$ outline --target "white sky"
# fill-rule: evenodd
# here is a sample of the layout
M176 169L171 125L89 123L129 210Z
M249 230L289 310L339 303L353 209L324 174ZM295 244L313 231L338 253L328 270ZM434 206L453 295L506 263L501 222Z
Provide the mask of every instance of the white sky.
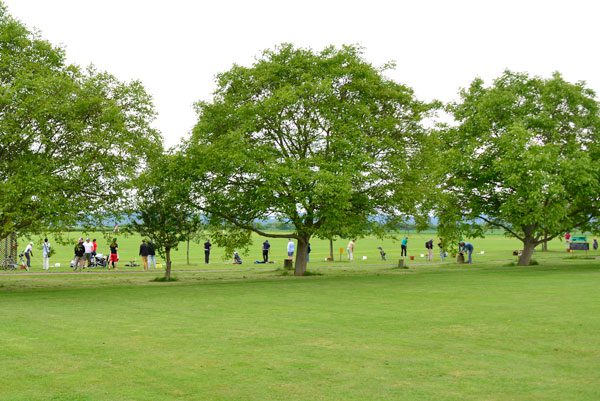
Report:
M214 75L230 68L233 63L249 65L262 50L283 42L290 42L298 46L320 49L330 44L359 44L366 48L365 58L377 66L392 60L397 62L397 68L389 75L397 81L412 87L421 99L453 100L458 90L478 75L488 82L507 68L544 76L558 70L570 81L586 80L590 87L600 92L600 58L597 54L600 35L600 2L580 0L497 0L347 1L307 0L302 1L240 0L203 1L169 0L0 0L5 2L11 14L31 28L40 29L43 37L66 48L69 61L84 66L91 63L123 80L140 79L152 95L159 114L155 126L162 132L168 146L174 145L189 132L196 120L192 105L197 100L209 100L215 88Z

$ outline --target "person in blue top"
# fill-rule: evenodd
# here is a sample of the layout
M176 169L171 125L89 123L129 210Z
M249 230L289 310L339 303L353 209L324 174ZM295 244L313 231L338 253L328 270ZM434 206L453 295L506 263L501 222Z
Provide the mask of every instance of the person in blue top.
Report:
M472 244L468 242L460 242L459 245L459 252L466 252L468 255L468 259L467 263L472 265L472 255L474 248Z
M268 263L268 259L270 247L270 242L269 244L268 240L265 240L262 247L263 262L266 263Z
M407 256L407 247L408 237L404 237L401 242L401 256Z

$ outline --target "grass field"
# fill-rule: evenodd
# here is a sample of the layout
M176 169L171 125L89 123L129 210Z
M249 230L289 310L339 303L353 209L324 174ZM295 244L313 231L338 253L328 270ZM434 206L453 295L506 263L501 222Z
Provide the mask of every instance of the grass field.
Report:
M200 246L193 247L193 266L185 266L185 253L178 252L175 262L177 283L152 283L158 273L138 271L69 273L63 268L44 275L39 267L32 273L0 273L0 367L0 400L439 400L600 400L600 265L596 254L567 255L560 242L551 243L551 251L534 255L541 265L526 267L507 266L519 244L498 235L475 241L477 255L473 266L457 265L451 261L427 263L420 256L427 236L410 235L409 253L417 256L408 269L394 268L400 251L390 242L383 243L391 261L377 261L376 239L358 240L355 262L324 263L328 243L315 241L309 269L316 275L300 278L291 276L277 264L232 266L223 261L200 265ZM274 258L282 260L286 241L274 242ZM121 242L134 250L140 238L130 238Z
M334 240L335 266L380 266L389 265L390 260L397 262L400 257L400 241L389 239L381 240L371 237L356 240L355 262L349 263L345 251L348 240ZM520 241L498 234L491 234L485 238L471 240L475 247L474 261L486 263L508 263L517 259L512 256L512 250L521 249ZM177 250L172 253L173 269L210 269L231 267L232 255L226 255L223 249L213 246L211 261L208 266L204 264L203 240L202 244L190 242L190 265L187 264L187 244L182 242ZM108 242L101 233L69 233L68 237L69 241L68 245L60 244L50 236L50 242L57 252L50 260L53 272L70 272L69 263L73 257L73 249L77 238L82 237L98 238L98 253L108 254ZM124 266L131 261L140 262L138 254L141 237L134 235L116 235L119 245L120 269L128 271L142 270L139 266L135 269ZM422 234L409 233L408 254L416 259L411 264L425 263L425 258L420 255L426 254L424 242L434 238L434 250L435 262L439 264L439 254L436 234L420 233ZM329 242L315 238L311 242L311 261L309 268L320 265L329 254ZM288 239L269 239L271 245L271 259L275 261L276 267L280 267L287 256L286 249ZM262 260L261 246L264 239L255 235L252 245L247 253L243 255L244 265L252 265L255 260ZM34 256L32 260L32 271L42 271L41 245L43 238L34 237ZM564 243L557 239L549 244L550 251L564 252L564 257L572 257L566 253ZM387 254L388 262L382 262L377 247L383 247ZM537 253L534 258L539 261L553 257L552 254ZM29 240L22 238L19 242L19 251L23 251ZM591 251L589 255L600 255L600 253ZM575 257L587 255L584 253L577 253ZM164 261L157 255L158 260L164 265ZM56 263L60 264L60 268L53 267ZM445 263L454 263L449 258ZM264 266L272 269L274 266Z

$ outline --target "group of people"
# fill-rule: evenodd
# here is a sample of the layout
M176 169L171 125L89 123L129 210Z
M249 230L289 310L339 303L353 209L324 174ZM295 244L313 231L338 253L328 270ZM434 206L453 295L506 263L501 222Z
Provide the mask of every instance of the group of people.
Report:
M90 266L97 254L97 243L95 238L91 242L88 237L85 242L80 238L74 249L75 256L73 262L73 266L74 270L80 270ZM151 268L156 269L156 256L155 245L150 241L143 239L139 249L139 255L142 260L142 265L144 270ZM113 238L109 245L109 256L101 262L102 267L104 263L109 271L111 268L115 271L118 267L119 257L119 247L117 242L117 238Z
M268 240L265 240L262 245L262 262L257 260L255 263L269 263L269 255L271 246ZM204 244L204 260L205 264L209 264L210 260L210 254L212 249L212 245L209 239ZM234 250L233 259L233 264L242 264L243 262L238 252Z
M98 246L96 239L80 238L74 248L74 258L72 264L73 270L81 270L94 264ZM157 269L155 246L151 241L143 239L139 249L139 255L142 260L143 270ZM108 269L117 269L117 263L119 259L117 238L113 238L109 246L110 253L105 262ZM461 241L459 245L459 260L466 257L465 263L471 264L474 247L472 243ZM53 249L47 237L42 244L42 270L49 270L50 264L49 260ZM258 260L254 263L269 263L271 245L267 239L262 244L262 261ZM31 259L33 255L33 242L29 242L22 254L26 260L25 264L29 270L31 266ZM428 261L433 261L434 249L434 239L430 239L424 243ZM355 240L351 239L346 246L348 261L354 261ZM209 264L212 246L209 239L204 244L204 262ZM290 238L287 245L287 254L289 260L293 259L296 249L294 241ZM408 243L409 237L405 236L401 241L401 257L407 256ZM447 257L447 253L441 240L437 243L441 262ZM233 264L242 264L242 259L236 250L233 256ZM563 236L568 248L571 241L571 234L568 232ZM311 244L307 243L307 261L310 261ZM598 242L595 238L592 246L595 251L599 248ZM385 252L379 247L381 258L385 260Z
M274 263L269 260L271 245L267 239L262 244L262 260L257 260L253 263L258 264ZM287 256L289 260L293 259L296 249L294 241L290 238L287 245ZM212 245L208 239L204 244L205 258L205 263L208 264L209 260L210 252ZM242 260L238 252L234 250L233 259L233 264L243 264ZM311 246L310 242L307 245L307 252L306 256L308 261L310 260Z
M79 238L78 242L74 248L74 258L72 264L72 266L75 271L94 266L105 266L110 270L112 264L112 269L117 269L117 263L119 260L117 238L113 238L109 245L110 252L108 257L106 258L97 253L98 246L96 238L90 241L88 237L84 242L83 238Z
M90 238L87 238L84 243L83 238L80 238L74 248L74 258L72 264L74 270L81 270L88 267L92 264L92 258L95 258L97 253L97 247L98 247L96 239L93 239L90 243Z
M49 270L50 263L49 260L52 252L50 244L48 238L44 238L44 242L42 244L42 270ZM31 259L33 256L33 242L29 242L22 254L26 260L25 265L27 266L27 270L31 268Z
M469 242L460 241L459 244L459 255L466 255L467 259L466 263L472 264L472 256L474 248L473 244ZM427 261L433 261L434 249L434 243L433 239L429 239L429 240L425 242L425 248L427 252L426 257ZM407 256L408 241L408 237L406 235L401 241L401 256ZM440 240L437 244L439 251L440 260L443 261L447 255L443 242Z
M106 265L108 269L117 269L117 263L119 259L117 238L113 238L109 245L110 252L107 258L102 257L97 253L98 245L97 240L88 238L79 238L73 249L73 258L71 265L75 271L84 269L93 266L101 265L102 266ZM150 241L143 240L139 250L139 256L141 256L144 270L151 268L156 269L156 256L154 244ZM52 251L52 247L47 237L42 244L42 257L43 261L42 266L42 270L49 270L50 266L50 258ZM33 257L33 242L29 242L22 255L27 259L25 263L28 269L31 267L31 257ZM103 260L98 261L95 256Z
M269 263L269 258L271 247L271 245L267 239L262 244L262 260L257 260L253 263L264 264ZM209 239L204 244L204 260L205 264L209 264L210 260L210 254L212 249L212 245ZM289 259L293 258L295 251L295 243L290 238L287 245L287 254ZM242 264L243 262L238 252L234 250L233 259L233 264ZM311 250L309 242L307 253L307 260Z
M73 270L81 270L90 266L97 254L98 243L96 239L86 239L80 238L74 248L74 258L72 264ZM157 269L155 245L150 241L143 239L139 249L139 255L142 260L142 266L144 270ZM119 258L117 238L113 238L109 246L110 253L105 262L108 269L116 269ZM46 237L42 245L43 269L48 270L51 251L51 245ZM467 263L472 263L473 244L460 241L459 246L459 252L468 256ZM269 263L271 245L267 239L262 244L262 261L258 260L254 263ZM30 242L23 253L26 259L26 265L30 269L33 252L33 242ZM205 264L209 264L212 245L208 239L204 244L204 258ZM350 240L346 248L349 262L354 260L355 240ZM295 252L295 242L290 238L287 245L287 255L289 260L293 259ZM433 261L433 238L425 243L428 261ZM401 242L401 256L407 256L408 239L405 235ZM447 255L441 241L437 244L440 250L440 258L442 262ZM236 250L233 257L233 264L242 264L242 259ZM307 261L310 261L311 245L307 243ZM383 260L385 260L385 253L380 246L379 249ZM594 241L594 250L598 247L596 239Z
M142 240L139 250L139 255L142 260L142 265L144 270L147 271L149 268L156 269L156 254L155 245L150 241Z

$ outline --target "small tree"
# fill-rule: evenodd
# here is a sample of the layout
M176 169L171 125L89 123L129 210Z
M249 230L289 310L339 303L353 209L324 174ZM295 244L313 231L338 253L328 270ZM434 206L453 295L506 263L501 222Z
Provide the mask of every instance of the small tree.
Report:
M459 126L444 131L441 136L443 164L441 206L439 210L442 228L450 233L453 228L467 233L480 229L483 223L500 228L523 243L523 252L518 265L528 265L535 247L575 227L592 228L599 224L600 210L600 116L595 94L582 83L573 84L565 81L557 72L549 80L507 71L489 87L485 87L482 80L476 79L468 89L461 91L461 100L449 106Z
M139 202L132 225L133 229L143 236L150 239L155 245L157 251L166 261L165 280L171 280L171 251L177 248L180 242L186 241L189 237L189 233L197 231L201 225L201 219L190 206L189 197L189 187L180 182L176 182L171 179L175 165L181 161L177 155L166 154L157 160L153 161L148 172L141 176L138 188Z

